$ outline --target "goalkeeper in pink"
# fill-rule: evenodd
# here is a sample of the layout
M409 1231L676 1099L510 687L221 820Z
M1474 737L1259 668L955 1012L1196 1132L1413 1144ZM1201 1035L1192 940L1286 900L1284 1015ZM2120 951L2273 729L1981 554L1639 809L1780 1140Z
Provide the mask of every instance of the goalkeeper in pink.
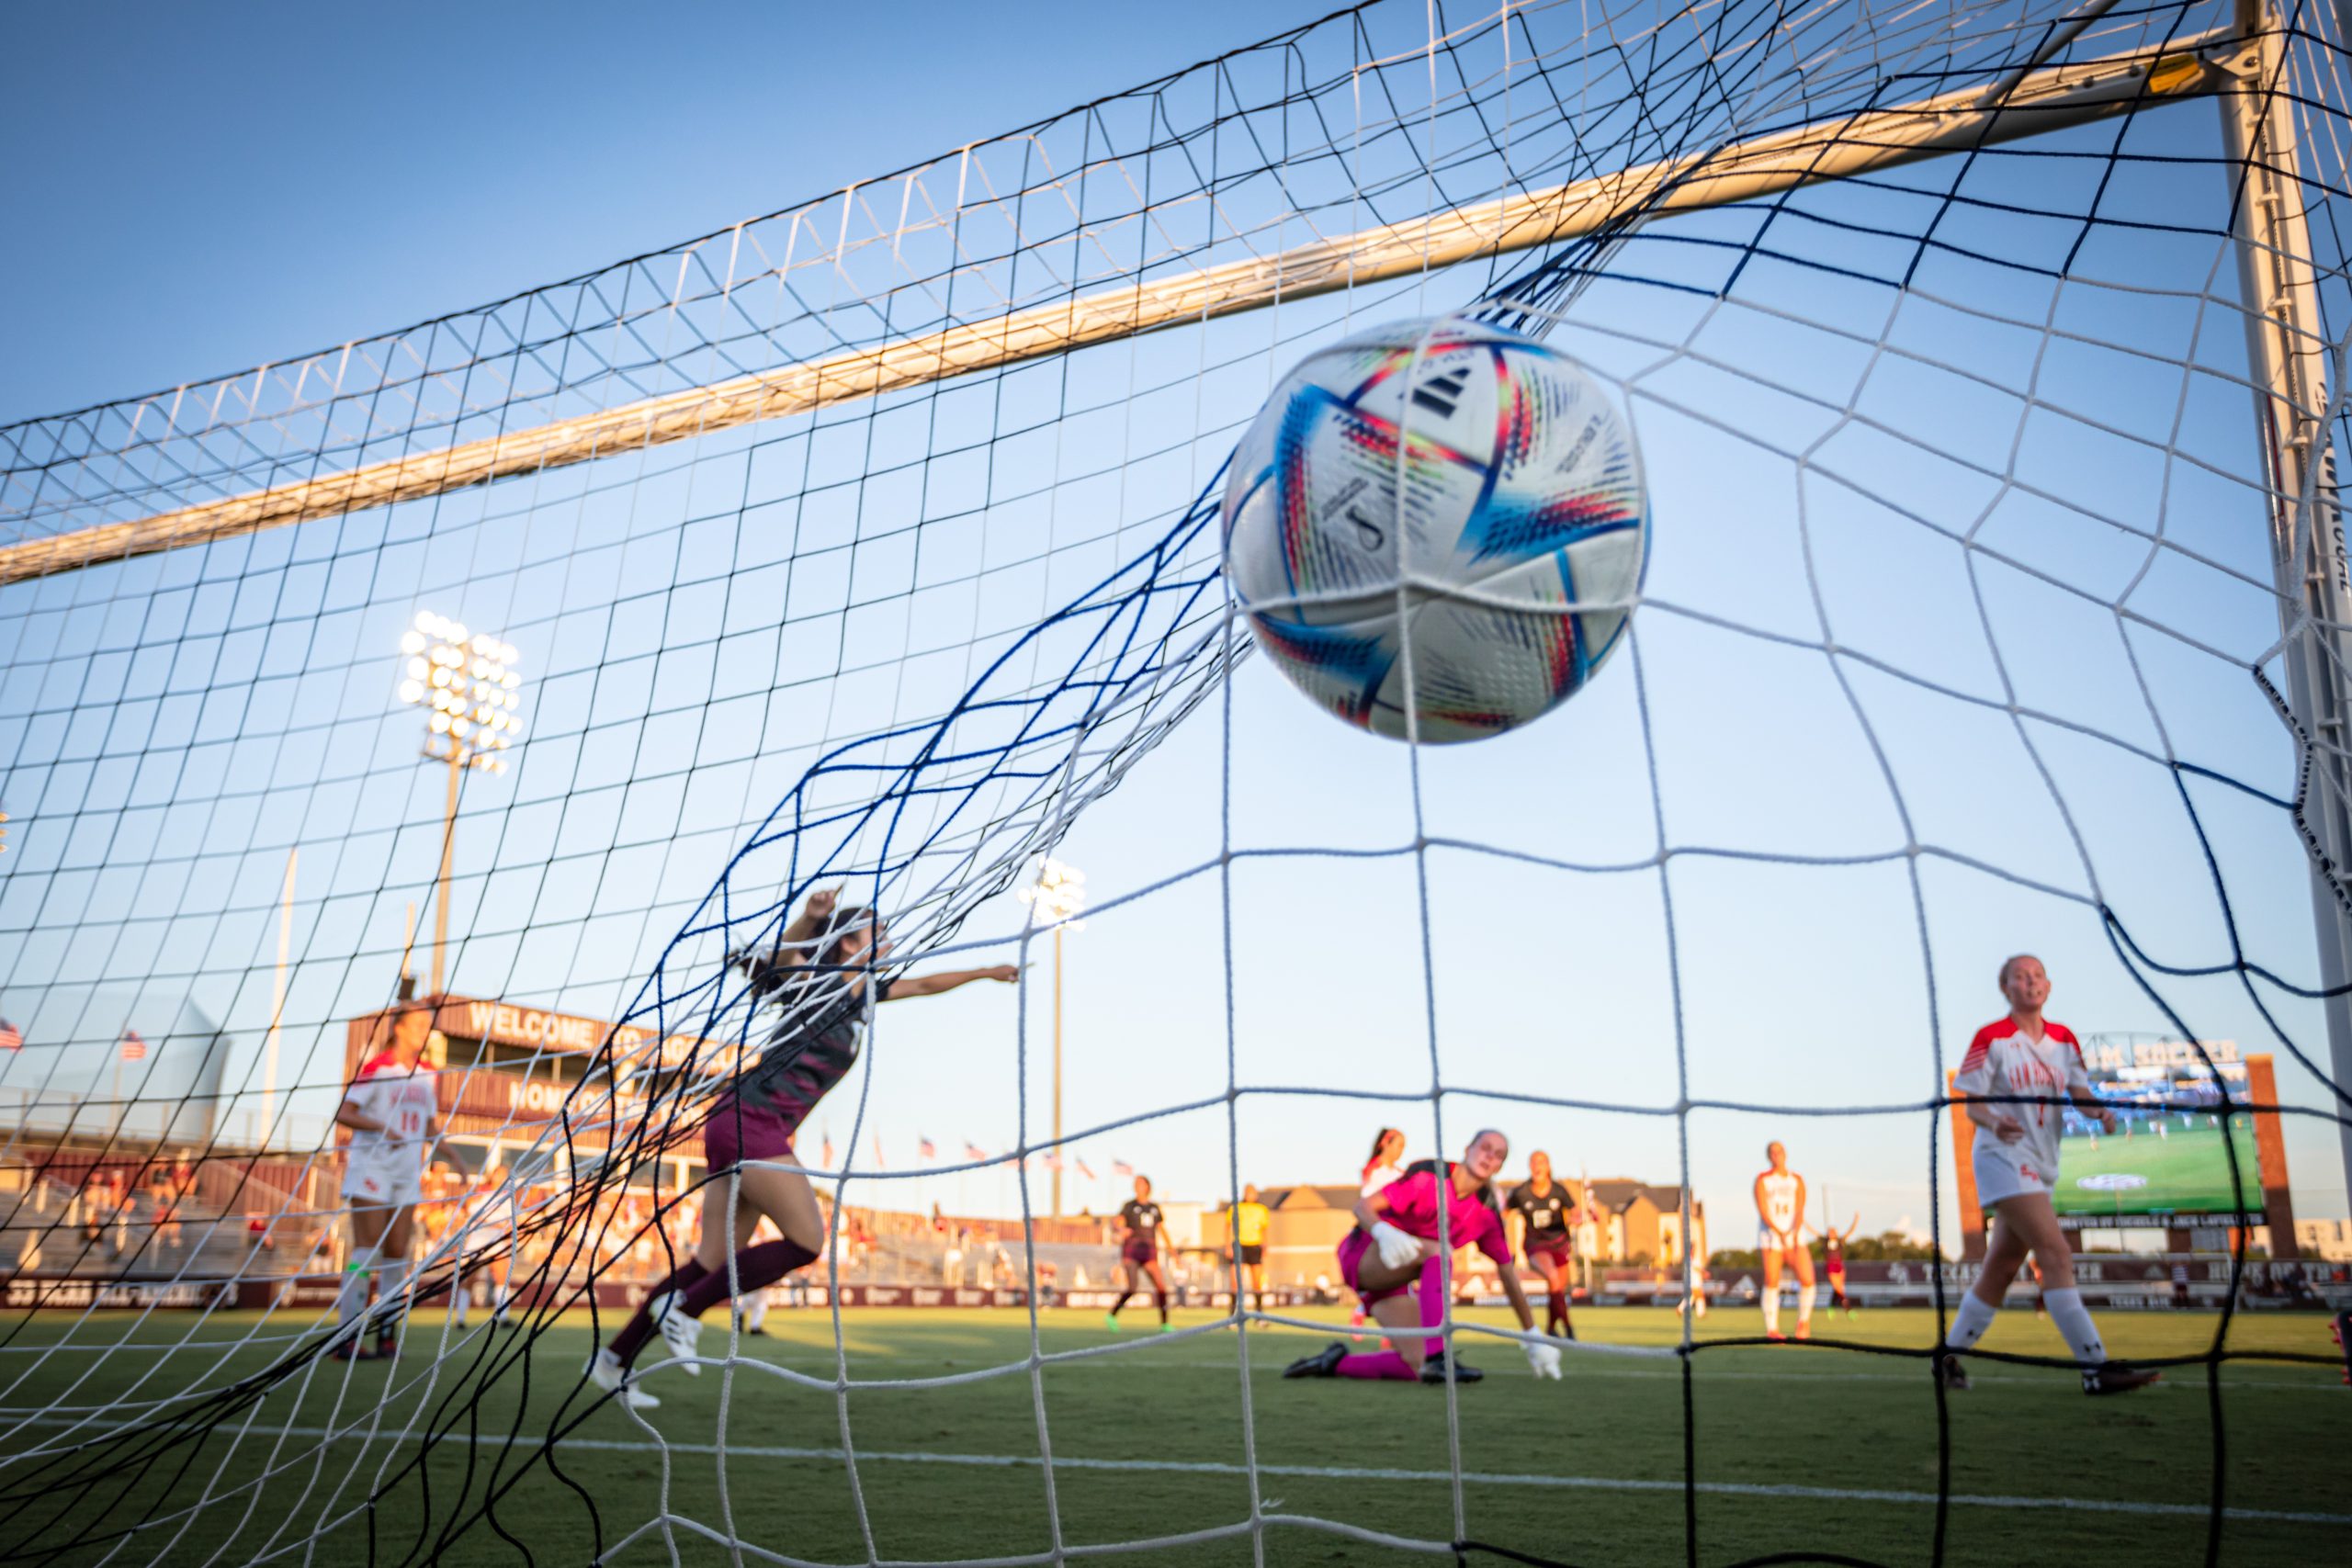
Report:
M1522 1331L1534 1332L1534 1317L1518 1276L1501 1214L1494 1204L1489 1185L1509 1156L1509 1142L1499 1131L1485 1130L1475 1135L1460 1162L1416 1171L1358 1201L1358 1226L1339 1245L1338 1257L1341 1276L1379 1322L1391 1331L1442 1328L1446 1307L1446 1253L1441 1249L1439 1215L1442 1205L1448 1241L1454 1247L1476 1246L1493 1261ZM1371 1381L1473 1381L1481 1374L1457 1364L1442 1370L1432 1362L1430 1338L1398 1333L1393 1349L1352 1353L1339 1340L1286 1368L1285 1378L1341 1377ZM1523 1343L1521 1347L1536 1376L1558 1379L1562 1354L1553 1344Z
M2074 1032L2042 1014L2052 984L2039 957L2019 953L2002 964L1997 985L2011 1007L2007 1016L1976 1032L1953 1083L1976 1130L1972 1157L1979 1200L1996 1214L1979 1279L1962 1297L1947 1341L1952 1350L1966 1351L1981 1339L2013 1279L2030 1256L2040 1267L2042 1303L2080 1365L2083 1389L2093 1395L2123 1393L2156 1382L2159 1374L2110 1359L2075 1283L2071 1250L2051 1198L2058 1179L2064 1116L2070 1100L2112 1133L2115 1114L2096 1099ZM1956 1355L1942 1355L1936 1369L1946 1387L1965 1389L1969 1380Z

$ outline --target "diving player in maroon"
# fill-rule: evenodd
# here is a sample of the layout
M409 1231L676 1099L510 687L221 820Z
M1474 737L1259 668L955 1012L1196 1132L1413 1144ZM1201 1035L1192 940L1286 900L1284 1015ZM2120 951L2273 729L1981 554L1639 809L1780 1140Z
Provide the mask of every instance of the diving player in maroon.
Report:
M2052 985L2041 960L2020 953L2002 964L1997 985L2010 1005L2007 1016L1976 1032L1953 1084L1965 1113L1977 1129L1972 1157L1980 1201L1996 1212L1995 1223L1978 1279L1962 1299L1947 1340L1953 1351L1973 1348L1993 1322L1995 1312L2029 1253L2041 1267L2042 1302L2078 1362L2086 1394L2123 1393L2156 1381L2159 1374L2110 1360L2075 1284L2071 1248L2055 1214L2051 1194L2058 1177L2064 1108L2070 1102L2113 1132L2116 1114L2097 1100L2073 1032L2042 1015ZM1949 1388L1966 1388L1969 1381L1956 1355L1939 1359L1938 1372Z
M834 890L813 892L802 916L785 931L773 953L729 955L751 976L752 998L779 997L784 1013L756 1064L737 1078L703 1123L707 1172L696 1253L653 1287L636 1314L591 1363L589 1377L601 1388L618 1391L631 1406L650 1407L659 1401L629 1383L629 1365L656 1328L689 1374L701 1371L694 1359L701 1314L734 1296L762 1290L821 1256L827 1228L813 1187L797 1164L792 1139L806 1116L856 1063L871 1004L943 993L981 979L1012 982L1021 971L1012 964L911 976L877 974L890 949L882 921L870 908L837 907ZM761 1217L771 1219L782 1235L776 1241L749 1245Z
M1823 1275L1832 1293L1831 1309L1844 1311L1850 1320L1854 1309L1846 1289L1846 1244L1859 1227L1858 1212L1843 1232L1826 1224L1823 1231Z
M1169 1312L1170 1290L1159 1258L1158 1234L1164 1222L1163 1211L1151 1198L1152 1185L1148 1178L1138 1175L1134 1181L1134 1196L1118 1213L1125 1230L1120 1257L1125 1286L1106 1315L1106 1325L1116 1331L1119 1312L1140 1287L1141 1279L1148 1277L1154 1289L1162 1332L1170 1328Z
M1569 1305L1569 1273L1574 1254L1573 1229L1586 1216L1565 1187L1554 1180L1548 1154L1539 1150L1530 1156L1530 1179L1512 1190L1506 1201L1506 1213L1518 1225L1517 1248L1544 1280L1548 1294L1546 1334L1574 1339Z

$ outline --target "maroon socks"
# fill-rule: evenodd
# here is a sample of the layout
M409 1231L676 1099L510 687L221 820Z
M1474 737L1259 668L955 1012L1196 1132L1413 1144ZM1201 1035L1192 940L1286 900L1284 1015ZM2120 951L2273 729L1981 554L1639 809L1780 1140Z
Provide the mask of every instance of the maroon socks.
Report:
M646 1308L664 1292L685 1290L707 1280L710 1274L698 1260L690 1257L650 1290L644 1301L608 1347L624 1365L628 1365L655 1327Z
M780 1239L741 1249L735 1254L733 1269L711 1272L684 1290L674 1309L697 1319L703 1313L735 1295L746 1295L772 1285L794 1270L816 1259L817 1254L787 1239Z

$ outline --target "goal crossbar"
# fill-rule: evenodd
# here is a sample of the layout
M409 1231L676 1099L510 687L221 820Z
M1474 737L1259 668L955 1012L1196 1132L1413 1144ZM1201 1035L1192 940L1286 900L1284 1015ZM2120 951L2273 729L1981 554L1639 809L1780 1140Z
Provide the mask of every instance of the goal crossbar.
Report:
M124 522L97 525L0 547L0 584L390 504L642 449L1216 317L1589 235L1630 220L1722 207L1897 165L2015 140L2225 89L2234 79L2226 63L2245 47L2245 32L2228 27L2167 45L2030 71L1996 99L1980 83L1911 102L1809 123L1699 154L1659 161L1136 285L1120 287L639 400L614 409L308 478Z

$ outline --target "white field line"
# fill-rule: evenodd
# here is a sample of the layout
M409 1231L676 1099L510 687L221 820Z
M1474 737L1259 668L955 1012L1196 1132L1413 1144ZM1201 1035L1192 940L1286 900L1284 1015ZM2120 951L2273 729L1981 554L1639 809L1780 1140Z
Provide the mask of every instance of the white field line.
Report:
M2198 1504L1954 1493L1949 1500L1953 1506L2029 1511L2041 1509L2152 1517L2205 1518L2211 1510ZM1694 1484L1700 1494L1737 1497L1928 1506L1938 1501L1933 1492L1702 1481ZM1545 1489L1679 1494L1685 1484L1678 1480L1463 1472L1466 1484ZM1110 1459L1056 1455L1055 1470L1247 1477L1250 1467L1226 1462ZM1448 1471L1260 1463L1257 1473L1306 1479L1444 1483L1453 1479ZM1041 1468L1039 1460L1024 1456L861 1450L854 1450L857 1461L1031 1470ZM718 1445L572 1438L559 1446L576 1450L718 1457ZM845 1461L851 1452L840 1448L729 1444L723 1450L727 1458ZM322 1427L240 1427L240 1434L323 1440L416 1441L413 1435L348 1433ZM2352 1514L2233 1507L2223 1510L2229 1519L2336 1526L2352 1525ZM510 1446L504 1438L451 1434L437 1440L451 1445L496 1448Z

